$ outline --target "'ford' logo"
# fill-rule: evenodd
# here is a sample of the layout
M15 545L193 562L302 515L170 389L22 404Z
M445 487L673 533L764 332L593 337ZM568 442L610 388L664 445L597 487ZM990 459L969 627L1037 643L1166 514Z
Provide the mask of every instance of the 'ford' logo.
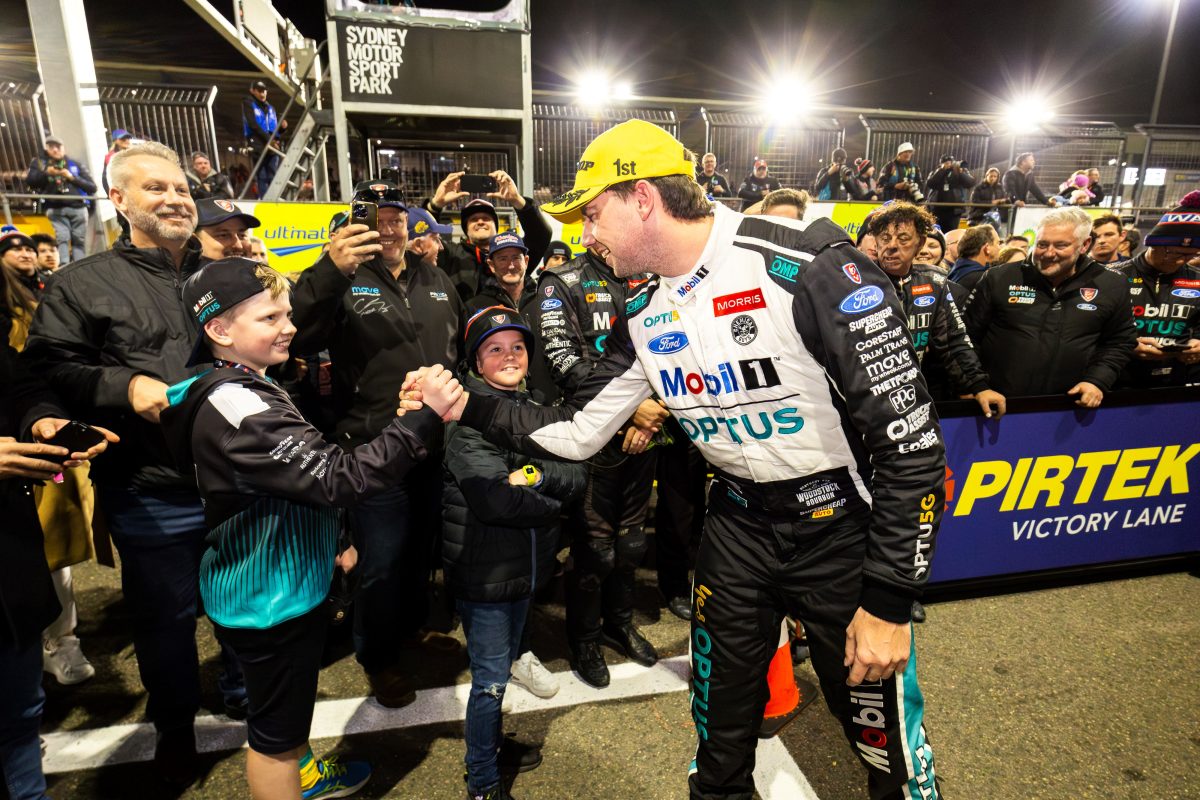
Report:
M542 300L540 307L542 311L547 311L558 308L562 306L562 301L555 299Z
M676 332L661 335L650 340L647 346L650 351L656 354L670 354L678 352L686 348L689 342L685 333Z
M861 313L879 306L884 301L884 292L877 286L866 286L848 295L838 307L843 313L852 314Z
M1191 299L1200 297L1200 290L1184 288L1176 288L1171 291L1172 296Z
M917 297L913 301L914 305L920 307L926 307L932 305L936 302L935 297L927 295Z

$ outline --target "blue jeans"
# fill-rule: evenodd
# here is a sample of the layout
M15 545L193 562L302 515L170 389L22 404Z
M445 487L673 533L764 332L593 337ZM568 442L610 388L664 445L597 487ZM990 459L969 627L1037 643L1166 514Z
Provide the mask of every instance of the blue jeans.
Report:
M148 695L147 715L161 733L191 726L200 705L199 668L195 636L195 622L198 611L198 571L208 529L198 494L181 491L166 491L152 494L99 486L100 501L121 559L123 594L133 617L133 638L140 676ZM219 680L221 690L227 701L235 702L246 695L241 672L231 651L223 646L221 652L224 673Z
M85 256L85 246L88 216L86 207L71 207L47 208L46 215L54 228L59 251L61 264L65 265L73 261L81 259Z
M466 713L465 728L467 781L469 793L479 793L501 782L496 758L503 738L501 723L501 705L513 662L520 654L520 644L531 601L526 598L517 602L501 603L476 603L458 600L456 605L466 635L472 682Z
M256 178L257 198L261 200L264 199L268 188L274 178L280 164L280 157L273 153L268 153L264 159L257 173Z
M353 640L357 659L369 675L378 674L395 666L399 660L403 640L413 636L426 624L429 614L428 588L434 543L439 538L441 523L441 460L439 452L414 470L397 486L359 503L351 512L354 541L359 554L360 588L355 600Z
M40 641L20 646L0 644L0 723L0 767L10 800L41 800L45 797L46 781L42 771L39 732L44 698L41 682L42 674L42 656Z

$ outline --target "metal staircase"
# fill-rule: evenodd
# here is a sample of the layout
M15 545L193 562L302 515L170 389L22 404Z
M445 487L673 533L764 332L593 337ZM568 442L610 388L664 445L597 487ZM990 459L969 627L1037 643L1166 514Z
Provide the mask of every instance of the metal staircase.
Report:
M320 108L321 90L331 74L328 64L306 91L302 88L294 93L278 118L281 122L298 102L305 104L300 120L292 132L286 148L282 150L270 144L259 155L239 198L244 198L267 157L273 154L281 159L278 169L261 200L269 201L294 200L306 179L312 176L317 199L327 198L324 146L333 132L332 110ZM314 52L300 80L302 87L318 61L321 50L327 45L323 41ZM307 101L301 99L306 94Z

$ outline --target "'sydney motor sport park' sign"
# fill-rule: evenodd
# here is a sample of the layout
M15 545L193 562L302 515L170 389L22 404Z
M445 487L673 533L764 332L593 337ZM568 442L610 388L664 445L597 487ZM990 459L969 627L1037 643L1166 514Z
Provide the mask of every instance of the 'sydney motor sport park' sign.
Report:
M997 423L974 417L945 418L941 424L947 452L947 503L937 540L930 582L943 582L1200 552L1200 401L1104 408L1093 411L1059 411L1009 414Z

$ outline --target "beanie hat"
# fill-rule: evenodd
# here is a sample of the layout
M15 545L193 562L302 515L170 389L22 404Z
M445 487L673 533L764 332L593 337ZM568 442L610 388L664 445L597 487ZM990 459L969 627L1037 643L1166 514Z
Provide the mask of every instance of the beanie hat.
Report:
M855 172L860 176L865 174L874 164L869 159L863 158L859 158L854 161Z
M1200 191L1193 191L1186 195L1175 209L1165 214L1145 238L1144 243L1147 247L1162 246L1172 246L1186 248L1200 248Z

